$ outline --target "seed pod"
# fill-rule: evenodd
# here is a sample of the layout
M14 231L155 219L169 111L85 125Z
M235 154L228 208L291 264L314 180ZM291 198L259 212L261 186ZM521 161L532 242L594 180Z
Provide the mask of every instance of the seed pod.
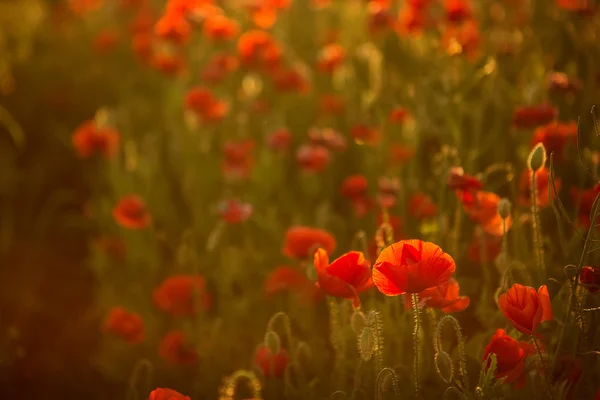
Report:
M273 355L275 355L279 353L281 345L281 342L279 337L276 332L272 331L268 331L265 335L264 342L265 346L270 350Z
M498 212L501 217L501 218L505 219L509 217L511 213L511 209L512 205L510 201L505 198L503 198L499 201L498 206Z
M362 358L365 361L369 361L373 354L374 349L375 339L372 329L366 326L362 331L358 339L358 348Z
M542 143L538 143L533 149L529 155L528 160L528 166L531 171L536 172L542 168L545 164L547 156L546 155L546 151L544 146Z
M363 313L359 311L355 311L352 316L351 319L351 325L352 329L357 336L361 334L366 325L366 319L364 313Z
M453 380L454 374L454 368L453 363L449 355L445 351L441 351L435 354L434 359L436 370L438 374L445 383L449 384Z

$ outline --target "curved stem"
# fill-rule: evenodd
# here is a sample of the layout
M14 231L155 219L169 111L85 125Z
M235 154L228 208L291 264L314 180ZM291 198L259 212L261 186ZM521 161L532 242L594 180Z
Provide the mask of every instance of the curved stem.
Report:
M554 399L554 397L551 384L549 380L548 371L547 367L540 348L536 338L532 334L532 340L536 349L536 351L540 360L541 365L542 369L542 372L548 393L548 395L550 399Z
M415 395L418 399L420 392L420 381L419 368L420 364L419 360L420 344L420 320L419 299L417 293L412 294L413 309L414 315L413 314L414 321L413 340L414 360L413 358L414 387Z
M449 315L445 315L439 322L437 326L435 338L436 342L435 347L436 351L440 351L442 347L442 329L443 325L447 322L451 323L457 337L459 356L459 369L463 382L463 386L467 391L470 391L470 383L468 379L466 363L466 355L464 341L461 328L459 322L453 317Z

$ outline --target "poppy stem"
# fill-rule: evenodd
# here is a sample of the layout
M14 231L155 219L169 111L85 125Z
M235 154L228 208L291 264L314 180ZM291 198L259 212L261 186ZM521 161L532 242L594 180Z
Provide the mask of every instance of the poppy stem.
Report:
M531 337L537 352L541 364L542 372L548 393L548 395L550 399L554 399L554 397L551 384L549 380L548 372L549 372L547 367L537 340L533 334Z
M151 389L154 369L153 365L149 360L144 358L139 360L136 364L129 380L129 386L126 397L127 400L136 400L147 397ZM146 378L140 398L140 393L138 390L138 383L144 369L146 370Z
M414 385L415 395L418 398L420 394L420 379L419 368L420 364L419 360L420 346L420 319L419 298L417 293L412 293L413 310L414 314L413 316L414 320L413 341L414 358L413 361Z
M531 209L533 220L532 218L533 239L534 251L536 255L537 264L538 268L542 271L543 276L545 277L546 268L545 265L543 247L541 238L540 225L539 213L537 201L537 194L536 171L531 170Z

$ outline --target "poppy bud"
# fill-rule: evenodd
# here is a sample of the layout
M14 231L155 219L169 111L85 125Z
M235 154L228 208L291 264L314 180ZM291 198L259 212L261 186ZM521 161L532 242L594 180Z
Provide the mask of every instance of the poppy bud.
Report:
M361 334L366 325L366 321L364 313L363 313L359 311L355 311L352 316L351 319L351 326L353 331L357 336Z
M369 361L373 355L375 342L375 338L372 329L368 327L365 327L359 337L358 342L358 347L361 357L365 361Z
M505 219L509 217L511 213L511 208L512 204L511 203L508 199L504 198L503 198L499 201L498 206L498 212L502 219Z
M310 349L306 342L300 341L297 345L295 350L296 350L295 354L298 361L300 364L304 365L308 364L312 358L312 354Z
M546 151L544 146L542 143L538 143L533 149L529 155L528 160L528 165L530 170L535 172L542 168L545 164L547 156L546 155Z
M278 354L280 350L281 344L280 339L276 332L272 331L268 331L265 336L264 341L264 345L270 350L272 354Z
M445 383L449 384L453 380L454 372L454 367L451 359L449 355L444 351L440 351L435 354L434 359L436 369L438 374Z

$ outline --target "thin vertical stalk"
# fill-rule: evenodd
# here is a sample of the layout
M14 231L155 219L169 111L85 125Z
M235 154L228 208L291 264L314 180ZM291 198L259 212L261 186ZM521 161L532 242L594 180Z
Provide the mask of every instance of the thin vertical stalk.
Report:
M544 377L544 379L548 393L549 398L553 400L555 398L554 397L551 384L549 380L548 371L547 367L540 348L537 340L533 334L532 336L532 340L536 349L537 354L540 360L542 370L542 374Z
M541 270L544 277L546 276L546 270L544 258L543 247L541 236L540 228L539 211L537 203L537 193L536 176L536 172L532 170L531 173L531 200L532 204L531 206L533 230L533 239L534 251L536 255L537 266L539 270Z
M413 314L414 321L413 340L414 360L413 358L414 388L415 396L418 398L421 390L420 385L420 377L419 370L420 362L419 358L420 346L420 319L419 300L417 292L412 294L413 309L414 315Z

